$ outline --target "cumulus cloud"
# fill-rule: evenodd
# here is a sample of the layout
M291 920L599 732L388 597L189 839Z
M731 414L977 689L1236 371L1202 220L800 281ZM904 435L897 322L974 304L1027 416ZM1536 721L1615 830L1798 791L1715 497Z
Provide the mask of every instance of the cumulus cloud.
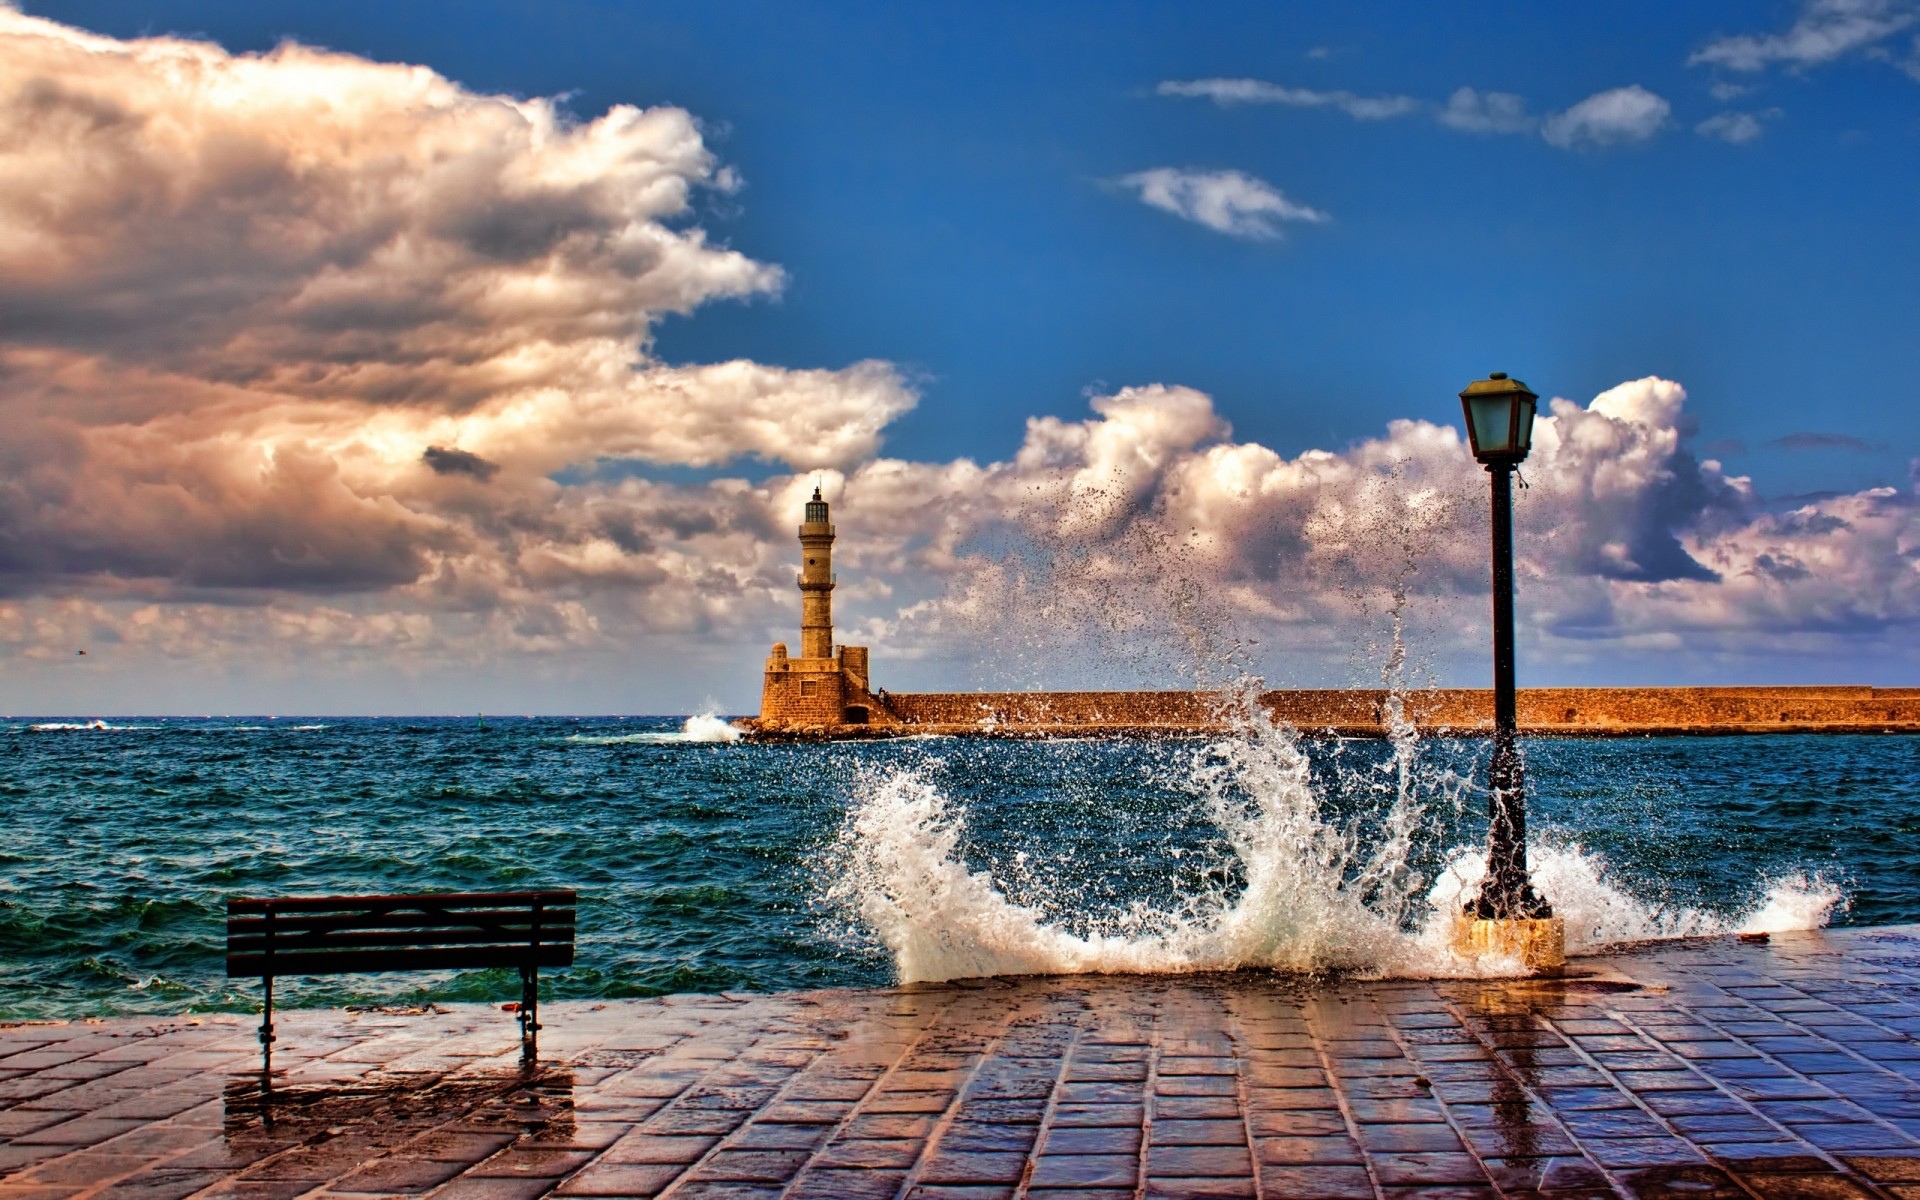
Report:
M1405 95L1361 96L1345 90L1317 90L1289 87L1251 78L1206 78L1188 81L1164 81L1156 88L1159 95L1208 99L1221 106L1248 104L1272 104L1302 108L1335 108L1358 120L1382 120L1406 115L1419 110L1420 102Z
M1765 121L1777 118L1782 111L1776 108L1754 112L1724 112L1704 120L1694 127L1697 134L1737 145L1753 142L1765 134Z
M1636 84L1594 94L1563 111L1547 117L1541 125L1542 136L1551 144L1564 149L1585 145L1608 145L1645 141L1657 134L1668 120L1672 108L1665 99Z
M1485 589L1485 480L1454 429L1413 420L1339 451L1312 450L1290 458L1254 443L1236 442L1200 393L1166 387L1127 389L1098 401L1091 421L1034 420L1014 461L947 473L938 465L878 464L845 480L847 511L868 511L870 478L888 479L888 494L936 493L947 521L982 528L1013 526L1040 554L964 552L981 534L956 539L940 564L951 590L886 622L882 630L898 646L935 630L993 630L996 647L1021 644L1015 627L1026 621L1035 662L1059 664L1074 630L1111 635L1089 663L1112 664L1124 648L1158 645L1189 656L1206 629L1218 654L1222 630L1286 650L1262 664L1271 676L1352 648L1355 627L1409 596L1428 605L1427 647L1477 648L1485 632L1461 624L1460 612L1477 614ZM1829 636L1879 637L1920 619L1920 510L1911 496L1883 489L1822 499L1785 514L1768 512L1749 483L1689 450L1684 388L1652 377L1621 384L1582 404L1554 398L1539 421L1518 504L1520 575L1534 638L1558 662L1578 661L1594 653L1778 654L1795 646L1830 649Z
M1743 72L1756 72L1778 63L1797 68L1822 65L1857 53L1889 58L1884 44L1920 22L1920 7L1908 0L1805 0L1793 24L1785 33L1733 35L1716 39L1690 57L1689 65L1707 64Z
M1293 201L1263 180L1233 170L1205 171L1160 167L1128 175L1117 182L1136 192L1143 203L1225 234L1252 239L1270 239L1280 237L1280 222L1326 222L1328 214Z
M1471 133L1502 134L1529 132L1539 124L1538 118L1527 113L1524 99L1516 94L1499 92L1481 92L1471 87L1463 86L1451 94L1446 104L1437 112L1437 120L1447 127Z
M796 370L746 362L670 366L648 353L655 322L714 301L777 294L782 272L710 241L693 219L699 197L737 187L684 110L620 107L577 121L552 102L474 94L430 71L286 44L267 54L233 55L202 41L103 38L0 7L0 309L0 404L10 427L0 458L0 592L78 585L149 595L276 588L329 592L416 586L467 605L528 583L533 559L520 550L557 529L551 474L610 458L715 467L747 456L806 469L864 461L914 395L888 364ZM473 483L487 483L493 506L477 509Z

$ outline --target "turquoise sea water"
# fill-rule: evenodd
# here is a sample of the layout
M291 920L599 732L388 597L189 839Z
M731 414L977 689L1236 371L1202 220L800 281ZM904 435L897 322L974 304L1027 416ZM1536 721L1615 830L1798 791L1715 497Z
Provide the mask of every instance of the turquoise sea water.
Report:
M685 741L681 718L257 719L0 722L0 1018L250 1008L259 985L224 978L224 905L228 896L575 887L582 895L578 965L545 979L555 997L597 997L893 983L906 960L874 924L874 892L919 885L860 879L847 846L881 822L905 823L881 839L989 877L997 894L1048 929L1081 936L1167 925L1246 885L1253 862L1210 813L1208 796L1258 793L1264 775L1219 780L1205 743L924 741L802 746ZM1527 747L1536 853L1573 852L1651 921L1682 911L1741 919L1781 885L1842 894L1835 923L1886 924L1920 920L1920 737L1773 737L1529 742ZM1400 867L1428 879L1485 833L1472 780L1482 747L1434 741L1412 747L1415 780L1428 798ZM1383 742L1306 742L1313 802L1352 839L1389 839L1394 748ZM496 999L517 994L503 973L287 981L288 1004ZM940 795L946 824L876 806L874 797L910 778ZM966 915L945 891L915 911L935 942Z

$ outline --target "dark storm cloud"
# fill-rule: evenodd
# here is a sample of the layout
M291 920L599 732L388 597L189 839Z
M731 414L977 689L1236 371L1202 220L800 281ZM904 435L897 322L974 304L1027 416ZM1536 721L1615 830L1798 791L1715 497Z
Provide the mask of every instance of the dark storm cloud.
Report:
M436 473L442 475L464 475L484 482L493 478L500 468L497 464L464 450L431 445L422 453L422 460Z

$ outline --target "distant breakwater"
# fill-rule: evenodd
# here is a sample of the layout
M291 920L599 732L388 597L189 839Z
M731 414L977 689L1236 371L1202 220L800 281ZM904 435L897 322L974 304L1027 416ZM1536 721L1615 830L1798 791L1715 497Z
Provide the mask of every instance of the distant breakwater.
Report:
M1779 733L1920 733L1920 689L1858 686L1783 686L1773 687L1537 688L1518 691L1517 716L1523 735L1613 737ZM864 723L821 725L746 719L737 724L756 740L800 740L933 735L1020 738L1071 736L1171 737L1219 733L1231 728L1234 705L1225 693L1197 691L881 693ZM1384 737L1387 732L1392 694L1383 689L1298 689L1261 692L1257 702L1275 719L1309 736ZM1492 727L1493 699L1489 689L1430 689L1401 693L1405 716L1421 731L1477 733Z

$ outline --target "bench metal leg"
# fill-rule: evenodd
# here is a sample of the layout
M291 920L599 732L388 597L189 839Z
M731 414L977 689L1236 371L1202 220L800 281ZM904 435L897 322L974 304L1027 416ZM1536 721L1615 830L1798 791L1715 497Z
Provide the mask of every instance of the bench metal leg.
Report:
M531 1066L537 1062L538 1004L538 989L537 966L522 966L520 970L522 981L522 998L518 1012L521 1028L523 1065Z
M270 1098L271 1084L271 1051L275 1036L272 1022L273 1000L273 976L263 976L264 992L263 1017L258 1037L262 1048L262 1065L260 1079L261 1094L263 1102Z

